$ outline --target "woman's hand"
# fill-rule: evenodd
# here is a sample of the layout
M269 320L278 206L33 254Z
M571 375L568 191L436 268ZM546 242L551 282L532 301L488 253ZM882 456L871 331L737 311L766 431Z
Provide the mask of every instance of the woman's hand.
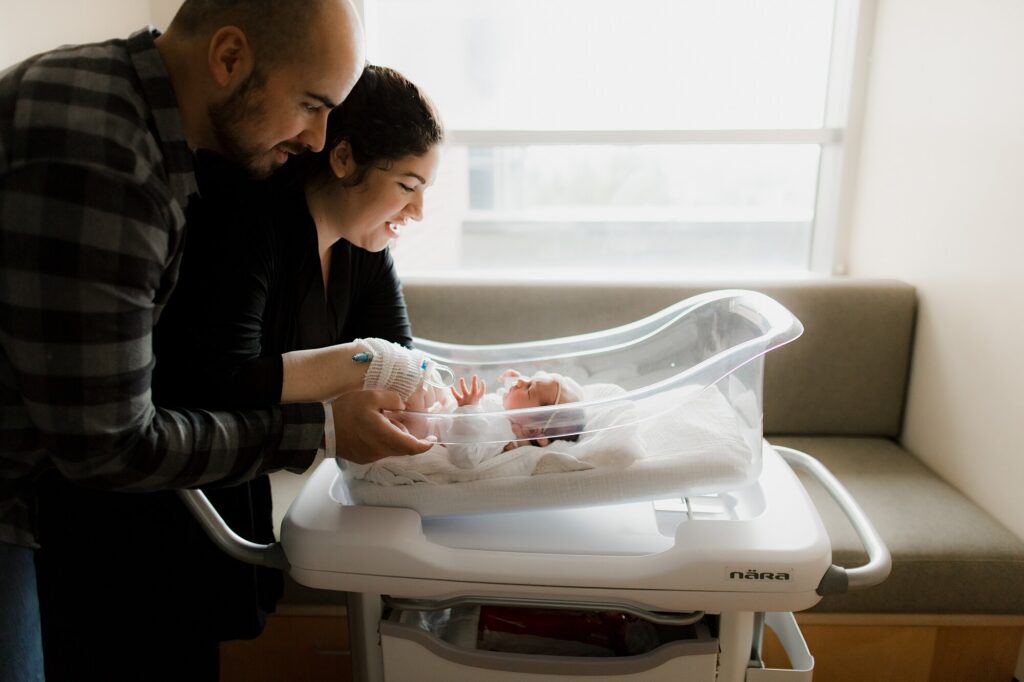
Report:
M425 412L432 411L436 403L444 404L448 399L446 393L441 389L425 383L421 383L405 402L407 411L420 412Z
M474 374L468 388L464 378L459 378L459 387L451 386L451 392L460 408L466 405L477 405L481 401L486 389L486 383Z
M366 464L388 456L420 454L432 446L431 442L413 436L402 426L392 421L384 414L384 410L403 410L405 406L399 395L391 391L379 390L360 390L346 393L338 397L331 405L334 417L338 456L359 464Z
M421 384L405 402L405 411L391 413L387 415L398 427L407 431L418 438L432 438L436 440L438 436L436 426L422 413L434 413L443 409L442 403L451 400L444 391L436 387L425 384Z

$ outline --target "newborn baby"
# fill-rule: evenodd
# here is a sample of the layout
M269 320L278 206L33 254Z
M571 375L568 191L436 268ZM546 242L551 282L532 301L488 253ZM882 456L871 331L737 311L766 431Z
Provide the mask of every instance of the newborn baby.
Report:
M486 383L473 374L468 384L464 378L451 388L452 400L431 407L428 411L479 415L478 418L445 420L419 437L433 437L445 444L452 464L461 468L472 468L489 458L508 450L530 444L544 447L554 440L576 441L585 424L585 412L581 409L562 410L548 415L523 414L509 417L495 412L578 402L583 398L582 387L572 379L555 373L538 372L528 379L512 368L499 375L508 387L493 393L486 393ZM425 402L436 395L424 394L419 399L415 397L406 403L409 410L425 409ZM416 416L409 415L403 421L414 433L424 427L416 428Z

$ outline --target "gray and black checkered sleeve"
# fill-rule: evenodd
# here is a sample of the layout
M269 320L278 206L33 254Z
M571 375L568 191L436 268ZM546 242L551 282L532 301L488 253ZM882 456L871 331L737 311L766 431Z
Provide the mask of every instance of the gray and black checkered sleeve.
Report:
M0 340L13 384L28 417L24 423L5 425L5 432L28 451L42 448L65 476L91 486L139 491L245 479L276 468L300 470L308 466L323 435L324 412L320 404L283 406L248 412L171 411L152 405L149 382L154 365L152 339L157 293L166 286L166 271L177 245L166 197L154 196L153 184L135 183L107 169L83 164L39 163L9 169L0 198ZM4 457L18 457L19 447L4 448Z

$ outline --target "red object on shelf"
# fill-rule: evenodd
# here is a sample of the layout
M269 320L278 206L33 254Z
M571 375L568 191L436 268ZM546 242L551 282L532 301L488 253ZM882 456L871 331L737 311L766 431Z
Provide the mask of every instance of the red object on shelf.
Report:
M494 641L514 641L515 636L526 638L577 643L586 647L607 650L605 655L624 656L633 653L627 645L627 628L639 619L619 612L605 611L584 611L494 606L485 605L480 607L478 637L481 644L486 647Z

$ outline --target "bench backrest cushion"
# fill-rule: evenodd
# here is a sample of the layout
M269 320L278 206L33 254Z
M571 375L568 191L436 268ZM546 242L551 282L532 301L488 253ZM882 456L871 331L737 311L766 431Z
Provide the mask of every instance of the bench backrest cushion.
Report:
M902 421L911 354L916 305L915 289L905 283L889 280L830 278L792 281L721 281L671 285L414 283L404 286L414 333L423 338L469 344L501 343L552 338L606 329L637 320L685 298L714 289L741 288L764 292L790 309L806 326L803 337L769 354L765 367L765 434L824 434L898 437Z

